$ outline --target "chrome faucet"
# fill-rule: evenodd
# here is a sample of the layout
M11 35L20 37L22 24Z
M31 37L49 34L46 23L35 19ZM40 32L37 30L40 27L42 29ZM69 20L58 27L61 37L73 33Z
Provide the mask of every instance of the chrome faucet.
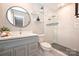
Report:
M21 35L22 34L21 30L19 34Z

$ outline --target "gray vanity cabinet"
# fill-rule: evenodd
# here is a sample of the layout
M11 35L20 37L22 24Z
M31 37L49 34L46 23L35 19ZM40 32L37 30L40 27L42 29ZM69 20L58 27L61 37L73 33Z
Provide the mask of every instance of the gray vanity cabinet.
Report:
M30 56L35 55L35 54L38 50L38 37L36 36L32 37L27 37L17 38L6 40L0 41L0 56L28 56L29 55Z

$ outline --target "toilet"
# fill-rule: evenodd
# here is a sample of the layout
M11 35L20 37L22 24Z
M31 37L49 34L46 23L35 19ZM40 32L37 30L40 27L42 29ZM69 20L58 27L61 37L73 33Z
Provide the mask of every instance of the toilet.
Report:
M40 44L42 49L45 51L50 51L52 47L49 43L45 42L41 42Z
M45 35L43 34L41 35L39 35L40 41L39 39L40 43L40 47L44 50L42 51L49 51L53 48L52 47L48 42L44 41L45 37Z

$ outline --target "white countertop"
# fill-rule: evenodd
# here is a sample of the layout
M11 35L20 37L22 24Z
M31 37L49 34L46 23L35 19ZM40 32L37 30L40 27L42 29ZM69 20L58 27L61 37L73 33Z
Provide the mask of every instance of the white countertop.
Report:
M20 34L16 32L14 33L13 33L9 36L4 37L0 37L0 40L7 40L17 38L27 37L32 36L38 36L38 35L33 33L27 32L23 32Z

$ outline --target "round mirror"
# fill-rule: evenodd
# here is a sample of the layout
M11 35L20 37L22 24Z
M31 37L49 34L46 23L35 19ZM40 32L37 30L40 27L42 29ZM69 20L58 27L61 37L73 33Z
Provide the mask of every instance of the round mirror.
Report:
M6 15L9 22L13 25L19 27L24 27L30 24L31 19L29 14L28 11L21 7L13 6L14 7L10 7L7 11Z

